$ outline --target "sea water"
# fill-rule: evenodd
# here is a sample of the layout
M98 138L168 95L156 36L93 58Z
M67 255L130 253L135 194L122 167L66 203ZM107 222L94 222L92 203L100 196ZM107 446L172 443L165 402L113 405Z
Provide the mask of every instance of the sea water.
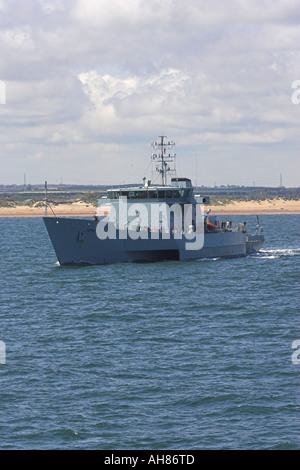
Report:
M299 390L300 354L297 349L300 340L299 323L299 215L260 215L260 221L264 228L265 245L259 254L236 259L219 259L188 262L170 262L79 267L63 267L59 266L42 220L38 218L0 218L0 275L0 449L7 449L230 449L299 449ZM231 216L232 221L247 221L247 226L255 231L256 216Z

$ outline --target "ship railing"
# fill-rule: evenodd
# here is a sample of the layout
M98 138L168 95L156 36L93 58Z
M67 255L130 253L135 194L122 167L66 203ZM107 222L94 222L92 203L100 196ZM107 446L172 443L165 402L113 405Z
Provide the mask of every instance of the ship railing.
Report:
M230 221L218 221L218 222L214 224L218 227L219 231L224 232L236 232L240 231L242 232L246 232L246 225L243 223L238 223Z

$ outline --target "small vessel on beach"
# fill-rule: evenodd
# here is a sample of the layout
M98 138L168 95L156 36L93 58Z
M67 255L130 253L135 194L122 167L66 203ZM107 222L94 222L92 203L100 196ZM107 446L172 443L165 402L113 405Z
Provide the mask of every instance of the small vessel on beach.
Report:
M176 144L166 140L166 136L160 136L160 140L152 144L157 151L151 156L161 177L161 184L154 185L144 177L142 185L108 190L106 195L100 200L98 213L92 219L69 218L44 215L43 219L60 265L77 264L100 264L124 262L150 262L168 260L188 261L202 258L231 257L239 257L259 250L264 243L264 235L258 224L255 236L247 232L246 223L233 224L231 221L219 222L216 216L210 215L209 202L209 197L197 194L189 178L173 176L167 185L167 176L174 171L170 165L176 157L166 152Z

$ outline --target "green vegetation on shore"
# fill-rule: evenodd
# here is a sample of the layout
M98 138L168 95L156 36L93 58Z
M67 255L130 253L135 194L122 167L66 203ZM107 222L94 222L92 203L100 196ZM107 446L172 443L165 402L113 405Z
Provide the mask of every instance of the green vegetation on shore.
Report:
M280 187L274 188L264 187L224 186L211 188L203 186L196 188L195 192L204 195L209 196L212 205L226 205L236 201L248 201L253 200L258 201L262 201L278 199L289 200L300 200L300 188L290 188ZM98 204L98 199L104 195L108 186L100 186L48 185L48 200L52 205L65 204L71 204L75 202L81 202L96 207ZM21 205L25 205L31 207L38 207L44 205L45 197L45 190L43 185L35 186L30 185L24 186L13 186L0 185L0 207L15 207Z
M28 189L23 187L22 190L3 190L0 186L0 207L14 207L22 205L30 207L39 207L45 205L45 191L39 188L35 189ZM104 191L82 191L59 189L48 189L47 196L48 201L53 205L64 204L71 204L75 202L82 202L97 207L99 198L104 194Z

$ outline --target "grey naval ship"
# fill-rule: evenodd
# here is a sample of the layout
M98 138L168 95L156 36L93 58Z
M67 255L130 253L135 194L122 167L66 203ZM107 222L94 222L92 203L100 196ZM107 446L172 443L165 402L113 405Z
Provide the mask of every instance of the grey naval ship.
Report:
M204 258L218 258L241 257L260 250L264 242L263 230L259 225L258 216L255 234L248 233L246 223L236 223L220 221L207 208L210 202L208 197L196 193L189 178L173 176L168 185L168 177L176 174L172 164L177 156L166 153L176 144L166 140L166 136L160 136L160 140L151 144L157 151L150 156L162 181L159 185L155 185L145 178L140 186L128 187L107 190L107 195L100 200L96 214L91 219L72 217L56 217L52 209L53 216L48 216L47 209L49 205L46 191L44 222L60 265L89 265L128 262L152 262L168 260L188 261Z

